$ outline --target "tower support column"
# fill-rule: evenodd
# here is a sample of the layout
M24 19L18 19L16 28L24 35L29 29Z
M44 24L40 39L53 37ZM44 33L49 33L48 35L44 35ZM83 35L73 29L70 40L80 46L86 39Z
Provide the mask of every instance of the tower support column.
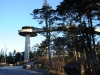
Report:
M30 35L28 34L26 34L25 41L25 49L24 60L28 60L29 58L30 45Z

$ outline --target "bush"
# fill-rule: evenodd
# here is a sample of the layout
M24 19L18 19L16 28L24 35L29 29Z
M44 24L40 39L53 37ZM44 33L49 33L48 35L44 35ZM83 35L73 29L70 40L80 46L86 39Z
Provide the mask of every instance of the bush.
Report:
M41 57L37 58L38 59L34 62L34 66L37 68L45 68L43 69L47 68L48 64L48 58L44 57Z
M52 60L52 69L49 71L55 74L53 75L66 75L64 71L64 68L63 68L66 63L64 59L64 57L59 57L61 58L57 57L53 57Z

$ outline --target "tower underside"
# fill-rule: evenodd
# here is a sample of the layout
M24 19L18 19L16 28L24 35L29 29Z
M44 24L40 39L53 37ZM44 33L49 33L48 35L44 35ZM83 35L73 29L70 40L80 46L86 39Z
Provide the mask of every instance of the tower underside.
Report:
M26 34L25 41L25 49L24 60L28 60L29 58L30 46L30 35L28 34Z

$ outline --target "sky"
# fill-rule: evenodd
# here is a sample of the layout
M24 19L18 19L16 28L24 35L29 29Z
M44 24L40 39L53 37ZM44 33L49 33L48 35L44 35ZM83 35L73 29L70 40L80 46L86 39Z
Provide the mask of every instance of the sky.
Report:
M32 19L32 16L29 14L35 9L41 8L43 4L43 1L45 0L0 0L0 50L3 49L5 50L6 47L7 49L6 53L7 52L8 53L14 51L12 50L16 50L18 52L23 52L25 48L25 37L23 37L18 34L18 30L22 30L20 29L24 26L30 26L39 27L39 28L43 26L41 25L39 25L37 21ZM41 43L45 38L45 37L39 34L35 37L32 37L30 40L30 45L31 47L37 43ZM51 5L53 9L56 9L56 6L63 0L47 0L50 5L50 7Z

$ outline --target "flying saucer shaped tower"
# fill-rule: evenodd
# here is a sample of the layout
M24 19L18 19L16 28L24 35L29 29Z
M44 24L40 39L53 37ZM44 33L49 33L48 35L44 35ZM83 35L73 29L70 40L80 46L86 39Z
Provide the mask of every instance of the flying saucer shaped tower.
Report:
M32 31L34 31L34 27L30 26L23 26L21 30L18 31L18 34L25 37L25 49L24 56L24 60L28 60L29 58L30 45L30 37L38 36L36 35L38 34Z

